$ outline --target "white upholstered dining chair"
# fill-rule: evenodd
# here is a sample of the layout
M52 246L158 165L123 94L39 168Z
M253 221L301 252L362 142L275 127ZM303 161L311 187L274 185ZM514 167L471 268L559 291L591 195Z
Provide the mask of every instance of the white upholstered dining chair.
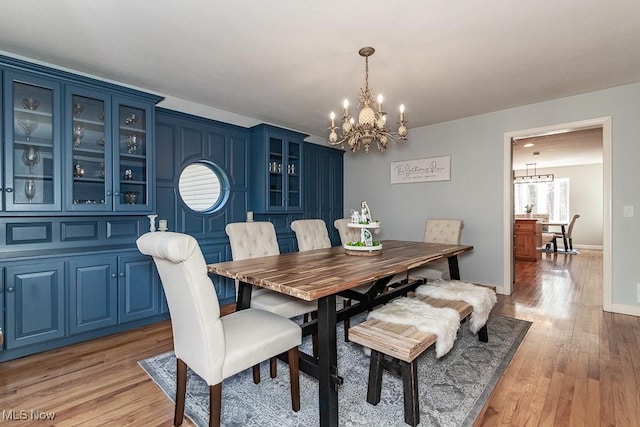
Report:
M424 242L429 243L458 244L460 243L461 230L463 226L463 221L459 219L430 218L426 221L424 238ZM433 280L443 279L446 280L451 280L448 261L446 258L438 261L429 262L426 266L410 271L411 275Z
M207 266L197 241L190 235L170 232L143 234L136 242L141 253L152 256L159 273L168 304L172 325L175 355L177 360L176 401L173 425L181 425L183 420L188 366L209 385L210 399L210 426L220 426L223 380L232 376L250 367L254 367L254 382L256 373L256 367L260 362L287 351L290 371L292 408L297 412L300 407L299 386L298 347L301 342L301 329L291 320L262 310L252 309L243 310L221 317L219 304L214 286L207 272Z
M338 230L342 245L349 242L360 241L360 229L356 228L351 228L347 226L351 222L351 218L341 218L334 221L334 227Z
M265 256L280 254L276 233L273 224L269 222L240 222L227 224L225 231L229 238L233 260L241 260ZM312 313L317 311L317 301L306 301L263 288L253 286L251 297L251 308L261 309L290 319L295 317ZM270 372L272 378L276 376L277 372L275 359L271 359ZM236 280L236 291L237 293L239 284ZM318 350L314 347L314 352Z
M326 223L321 219L309 219L305 220L298 220L291 222L290 226L296 237L299 251L305 251L324 248L331 248L331 243L326 225Z

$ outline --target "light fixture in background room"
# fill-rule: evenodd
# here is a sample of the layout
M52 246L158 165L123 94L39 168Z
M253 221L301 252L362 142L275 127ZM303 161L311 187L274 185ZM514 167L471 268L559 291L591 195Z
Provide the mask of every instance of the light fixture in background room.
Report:
M517 184L539 183L548 182L554 182L554 174L537 174L536 163L526 163L526 175L518 176L514 176L514 183ZM533 170L533 174L530 174L530 166Z
M404 112L404 105L400 105L400 112L397 132L392 132L387 129L386 114L383 108L383 95L378 95L376 103L368 84L368 59L376 50L372 47L363 47L358 53L365 58L365 87L360 91L358 108L360 109L357 122L349 114L348 108L349 104L346 98L343 104L344 111L341 138L336 132L338 128L335 124L335 112L330 113L331 124L329 138L329 144L336 145L347 143L353 153L363 145L366 153L371 145L375 141L379 150L384 151L389 140L406 140L408 133Z

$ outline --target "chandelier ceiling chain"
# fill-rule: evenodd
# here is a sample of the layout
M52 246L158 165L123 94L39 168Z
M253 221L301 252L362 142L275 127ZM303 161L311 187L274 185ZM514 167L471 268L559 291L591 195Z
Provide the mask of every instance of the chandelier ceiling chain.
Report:
M349 115L348 108L349 104L346 98L343 104L344 109L342 129L342 134L339 140L337 132L338 128L335 124L335 113L331 112L330 116L331 122L329 138L329 145L342 145L343 149L345 141L353 153L363 145L366 153L374 140L379 150L383 152L390 138L395 141L407 139L408 133L404 112L404 105L400 105L400 113L397 132L392 132L387 129L386 116L382 105L383 99L382 95L378 95L377 102L377 112L371 107L375 105L368 83L369 77L369 66L368 59L376 50L372 47L363 47L358 53L365 58L365 87L360 91L358 108L360 108L357 124L354 118Z

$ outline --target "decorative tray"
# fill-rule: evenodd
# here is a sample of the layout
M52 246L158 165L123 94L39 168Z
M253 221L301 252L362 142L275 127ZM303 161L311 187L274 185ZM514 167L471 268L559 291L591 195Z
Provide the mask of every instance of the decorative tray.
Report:
M347 226L351 228L379 228L380 226L380 222L372 222L368 223L357 223L359 224L352 223L348 223Z

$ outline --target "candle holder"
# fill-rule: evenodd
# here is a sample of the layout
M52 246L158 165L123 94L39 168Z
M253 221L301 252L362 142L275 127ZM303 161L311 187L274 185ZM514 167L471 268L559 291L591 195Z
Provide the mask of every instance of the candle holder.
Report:
M147 215L148 219L149 217L150 226L149 231L151 232L155 232L156 230L156 219L158 215L157 214L153 214L151 215Z

